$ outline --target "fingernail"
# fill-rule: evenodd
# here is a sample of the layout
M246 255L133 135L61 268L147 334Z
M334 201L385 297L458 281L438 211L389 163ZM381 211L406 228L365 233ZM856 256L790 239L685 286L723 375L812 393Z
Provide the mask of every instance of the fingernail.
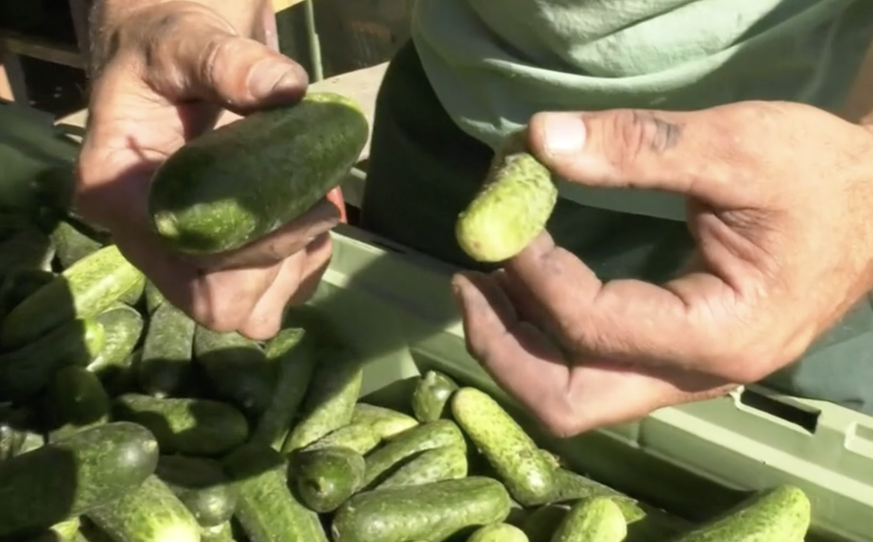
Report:
M544 140L544 145L546 152L552 155L562 155L579 153L583 150L586 139L586 127L581 117L575 113L548 113L542 115L542 125Z
M300 79L298 71L292 63L272 59L262 61L255 66L250 73L249 80L249 91L255 99L263 99L275 93L294 89L300 85Z

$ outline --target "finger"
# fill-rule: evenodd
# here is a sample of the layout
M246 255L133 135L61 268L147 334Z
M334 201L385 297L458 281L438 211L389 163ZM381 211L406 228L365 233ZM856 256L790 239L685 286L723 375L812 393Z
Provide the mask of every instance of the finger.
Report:
M667 366L710 373L732 381L743 377L745 362L727 355L737 351L728 324L735 321L732 289L714 275L691 273L662 287L636 280L618 280L603 284L585 264L572 254L556 246L547 234L543 234L523 252L505 265L506 279L514 300L522 313L532 318L569 350L592 357L657 366Z
M743 168L753 162L760 162L757 151L746 146L745 127L752 124L758 132L768 129L773 123L761 122L760 117L769 111L765 108L751 110L745 103L692 112L677 112L631 109L618 109L599 112L539 113L530 118L528 146L545 165L558 175L569 180L590 186L651 189L685 194L721 207L758 208L763 204L757 176L744 173L756 168ZM768 140L768 134L756 133L757 141Z
M309 79L304 69L290 59L258 41L237 36L231 25L214 13L196 6L188 6L162 21L159 35L148 41L144 56L147 60L145 74L147 81L162 95L180 100L201 99L212 101L237 113L245 113L260 108L296 101L303 97Z
M595 429L638 420L663 407L708 399L724 395L736 386L703 374L668 370L637 368L606 362L593 362L577 365L571 376L569 398L563 404L563 409L546 414L536 413L550 420L550 431L562 437L571 437Z
M569 370L560 353L546 338L530 325L519 321L509 301L496 283L487 276L479 273L457 274L453 279L453 288L462 310L464 331L468 349L499 386L526 407L535 411L543 405L552 403L561 397L569 382Z
M255 306L248 320L239 331L244 335L255 340L265 340L273 337L281 328L285 306L305 303L312 296L321 278L329 263L331 247L329 234L323 234L318 237L304 250L284 260L274 282L269 286Z
M298 288L288 302L291 305L299 305L308 301L315 293L330 263L332 254L332 241L329 233L324 233L315 239L306 249L306 262L301 274L301 279Z
M339 221L340 213L337 207L331 202L323 199L304 214L279 228L275 231L239 249L225 253L206 256L198 256L196 260L198 264L210 269L229 269L247 267L273 265L303 250L317 237L333 228Z
M551 433L561 437L571 437L588 430L636 419L664 406L716 396L724 393L732 387L711 376L665 369L641 369L609 362L593 362L568 367L555 347L533 325L515 320L511 306L495 282L483 275L458 275L453 282L463 309L468 348L498 385L536 416Z
M301 276L306 257L305 253L298 253L288 258L279 264L280 268L274 280L254 306L247 320L239 329L240 333L253 340L267 340L273 337L281 328L283 312L287 302L299 286Z

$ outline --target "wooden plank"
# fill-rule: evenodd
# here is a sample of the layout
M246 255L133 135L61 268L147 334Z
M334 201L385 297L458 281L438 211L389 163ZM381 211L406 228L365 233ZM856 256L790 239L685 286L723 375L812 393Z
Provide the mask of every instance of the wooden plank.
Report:
M5 49L6 53L10 53L77 68L83 68L85 64L83 56L76 46L32 36L23 35L18 33L3 31L0 34L0 46Z
M312 84L309 88L310 92L328 91L347 96L356 101L361 107L370 123L371 135L377 94L387 67L387 62L368 68L358 70L326 79ZM359 206L362 192L362 180L351 176L343 185L344 195L349 204ZM71 127L71 131L80 131L85 125L87 121L87 110L81 110L59 119L56 124ZM369 138L359 160L363 162L369 157L370 143ZM76 134L70 134L75 140L81 140Z

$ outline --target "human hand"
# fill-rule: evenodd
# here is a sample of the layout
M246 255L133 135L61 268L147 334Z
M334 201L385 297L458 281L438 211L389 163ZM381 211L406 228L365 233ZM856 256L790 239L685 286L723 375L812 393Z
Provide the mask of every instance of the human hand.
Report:
M79 159L76 208L84 217L108 228L122 253L148 276L167 299L201 324L217 331L238 331L253 339L268 339L278 331L285 304L304 301L312 294L330 259L331 247L328 231L341 215L336 205L326 202L261 240L232 253L197 260L166 250L148 228L147 203L149 182L156 168L179 147L199 134L259 108L297 101L304 95L309 80L303 68L250 36L265 37L259 26L269 2L239 2L223 4L225 17L199 2L164 2L108 15L109 20L97 22L104 28L103 49L91 95L88 128Z
M528 147L558 176L590 186L648 188L686 195L688 223L697 250L687 269L668 283L656 285L630 279L602 283L582 261L559 247L545 233L496 274L458 274L453 283L462 306L468 348L500 386L536 415L552 433L568 437L594 428L637 419L661 407L722 395L736 385L755 382L802 356L817 336L836 323L873 285L873 135L867 129L808 106L777 102L745 102L694 112L617 110L594 113L543 113L531 118Z

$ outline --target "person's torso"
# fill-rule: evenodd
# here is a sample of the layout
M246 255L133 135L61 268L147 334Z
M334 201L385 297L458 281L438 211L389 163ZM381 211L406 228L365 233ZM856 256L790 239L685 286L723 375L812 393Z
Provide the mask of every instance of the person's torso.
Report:
M507 132L525 123L534 112L545 110L597 110L628 107L687 110L752 99L797 101L837 112L873 35L873 2L854 0L417 0L411 31L426 74L447 111L464 131L494 147ZM644 192L589 189L563 183L562 195L589 205L677 219L684 217L684 203L676 196Z

